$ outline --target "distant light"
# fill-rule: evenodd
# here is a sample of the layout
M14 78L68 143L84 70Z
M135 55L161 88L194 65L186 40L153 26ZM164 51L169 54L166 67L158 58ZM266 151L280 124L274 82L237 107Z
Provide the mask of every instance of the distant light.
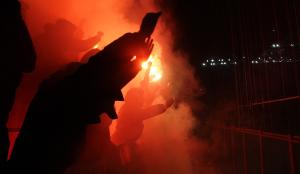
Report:
M294 47L294 44L292 43L289 45L292 47Z
M202 66L206 66L206 63L202 63Z
M214 62L214 59L211 59L211 62Z
M275 48L276 46L276 44L272 44L272 47Z
M278 44L276 44L276 47L279 48L281 46Z

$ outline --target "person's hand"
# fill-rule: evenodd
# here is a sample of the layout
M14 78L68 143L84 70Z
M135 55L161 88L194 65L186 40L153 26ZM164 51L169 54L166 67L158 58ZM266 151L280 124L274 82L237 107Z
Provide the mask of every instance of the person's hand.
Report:
M171 107L174 102L174 100L175 99L171 98L167 100L165 105L167 109L168 108Z
M151 53L152 52L154 47L153 40L153 39L149 37L147 38L146 38L137 43L133 47L134 52L132 53L134 58L135 55L135 60L131 60L132 64L133 63L132 65L135 69L137 74L141 69L141 64L146 61L149 57ZM150 61L148 65L149 66L149 70L152 64Z
M139 56L141 57L139 58L145 59L145 58L147 59L150 55L153 50L154 46L153 41L153 39L149 37L145 39L144 43L141 44L141 51L140 55L136 55ZM149 66L153 65L151 64L153 63L149 62Z
M127 36L129 37L124 39L125 41L121 42L120 46L123 46L119 49L120 51L118 55L119 56L120 56L116 62L115 67L116 73L118 73L119 79L121 83L122 87L124 86L136 76L141 69L141 66L143 62L147 60L150 55L152 51L154 46L153 43L153 39L149 38L145 38L140 35L139 33L135 33Z
M153 49L153 40L149 38L147 40L141 33L128 33L114 41L103 49L90 59L88 64L89 64L93 67L89 68L98 72L93 72L93 74L97 75L99 79L101 78L107 82L107 88L121 89L130 81L134 78L141 69L141 65L143 61L147 60L151 53Z

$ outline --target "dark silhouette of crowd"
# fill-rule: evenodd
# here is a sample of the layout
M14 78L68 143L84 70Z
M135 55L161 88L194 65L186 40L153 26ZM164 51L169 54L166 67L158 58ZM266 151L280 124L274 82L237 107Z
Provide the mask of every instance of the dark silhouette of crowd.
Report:
M0 30L3 37L1 49L1 68L0 77L2 81L0 92L0 173L20 173L43 174L64 173L68 166L74 163L81 151L85 141L87 126L94 123L99 123L101 114L105 113L112 119L116 119L117 115L114 106L114 101L124 100L121 90L129 81L133 79L140 70L140 63L148 58L153 48L151 34L161 13L148 13L144 18L139 31L125 34L108 45L102 50L90 53L91 58L84 58L85 62L69 62L65 60L81 52L87 50L100 41L102 33L86 40L82 40L82 33L76 29L73 24L63 19L59 19L55 24L46 25L44 34L40 36L41 42L48 40L39 46L45 44L50 48L49 52L34 47L29 33L21 15L21 7L18 0L4 0L1 6L1 25ZM9 160L8 156L9 142L7 124L10 112L14 103L16 90L20 84L23 74L35 71L43 72L37 91L29 105L24 121L17 138ZM35 69L36 62L57 64L50 68L38 65ZM59 42L53 36L58 32L62 34ZM54 47L58 42L60 46ZM36 61L36 51L38 56Z
M100 42L103 32L98 32L95 36L85 39L83 39L84 32L78 27L72 23L65 19L59 19L54 23L47 23L44 27L43 33L34 38L35 43L38 57L37 64L37 70L41 80L42 79L45 78L71 61L78 60L79 53L90 50L93 46Z
M53 23L47 23L44 25L44 29L40 35L33 37L33 41L38 58L36 62L36 67L34 72L24 76L24 80L20 86L17 92L16 98L16 102L13 109L12 115L19 120L23 120L22 116L26 114L29 104L36 92L40 83L42 81L53 73L64 68L68 64L75 61L77 62L81 60L80 55L92 49L95 45L99 43L103 34L102 32L98 32L95 36L89 38L83 39L83 31L78 27L72 23L65 19L60 18Z

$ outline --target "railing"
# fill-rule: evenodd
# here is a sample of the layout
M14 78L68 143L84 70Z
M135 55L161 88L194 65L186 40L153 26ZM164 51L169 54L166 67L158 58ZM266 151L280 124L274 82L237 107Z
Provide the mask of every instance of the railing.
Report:
M243 168L244 174L248 174L247 163L247 155L246 148L247 150L247 145L245 141L245 136L248 135L257 136L259 139L259 148L260 168L260 174L264 174L265 165L264 164L264 157L263 142L265 138L287 142L288 144L288 151L290 168L290 172L291 174L295 174L295 160L294 153L293 144L300 144L300 136L295 136L291 135L281 134L257 130L245 128L229 127L224 127L221 129L229 131L232 133L239 133L243 135L242 140L243 160Z

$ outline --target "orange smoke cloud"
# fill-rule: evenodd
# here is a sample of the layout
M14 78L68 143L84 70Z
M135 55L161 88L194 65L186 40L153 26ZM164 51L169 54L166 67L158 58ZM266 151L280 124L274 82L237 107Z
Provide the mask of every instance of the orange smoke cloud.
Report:
M148 61L152 61L152 66L150 72L150 77L153 82L165 83L169 83L171 87L168 92L176 99L175 105L165 113L157 117L145 121L145 126L142 137L139 139L138 143L143 162L144 169L143 174L158 173L196 174L198 170L193 165L195 159L191 156L190 147L194 142L194 139L190 141L190 130L194 128L196 121L190 103L195 101L195 97L199 94L200 89L199 84L194 75L193 69L188 63L184 55L173 51L172 46L173 44L172 35L167 25L164 21L167 15L163 11L163 15L160 20L153 36L155 43L154 51ZM52 23L61 18L67 19L82 30L86 38L93 36L100 31L104 33L101 41L93 47L100 49L115 39L127 32L131 32L138 31L140 22L146 12L159 10L151 0L127 0L123 1L113 0L45 0L41 1L33 0L22 0L29 7L24 12L26 21L33 37L39 35L44 29L46 23ZM147 64L142 64L143 70L127 85L122 90L124 96L129 89L140 85L142 79L147 68ZM153 103L159 103L163 101L162 97L158 97ZM123 102L116 102L115 106L118 110ZM113 131L114 122L111 127L111 133ZM88 139L100 138L96 136Z

